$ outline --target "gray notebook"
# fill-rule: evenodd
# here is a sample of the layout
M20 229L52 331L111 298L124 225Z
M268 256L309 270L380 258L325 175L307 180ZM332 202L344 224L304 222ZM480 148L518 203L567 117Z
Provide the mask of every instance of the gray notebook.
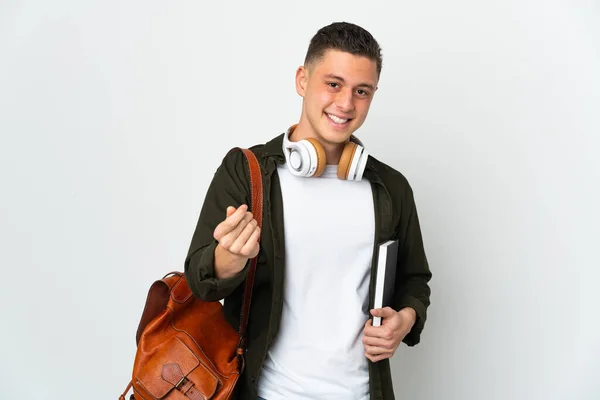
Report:
M376 263L376 276L375 285L374 308L383 308L392 305L394 293L396 272L397 266L398 240L389 240L379 245ZM381 326L381 317L373 317L372 326Z

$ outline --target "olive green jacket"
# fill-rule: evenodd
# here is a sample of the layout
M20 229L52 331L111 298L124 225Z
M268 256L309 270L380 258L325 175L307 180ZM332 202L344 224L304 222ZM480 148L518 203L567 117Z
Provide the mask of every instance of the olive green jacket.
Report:
M264 191L261 248L258 258L247 335L246 365L238 385L240 399L257 399L257 384L264 359L279 330L282 311L285 264L285 249L282 196L276 166L285 162L282 146L283 133L264 144L250 147L257 157L262 170ZM426 319L427 309L430 303L430 289L428 285L431 275L424 249L417 212L411 188L405 177L399 172L370 156L363 177L371 182L375 209L375 244L391 239L399 239L398 265L395 298L393 308L413 307L417 316L416 323L403 341L410 346L418 344ZM217 243L213 236L214 228L225 218L227 206L250 205L250 191L248 166L241 151L227 153L216 171L207 193L185 262L185 273L192 291L196 297L205 301L216 301L224 299L224 312L227 319L234 328L238 329L244 289L243 283L249 264L237 276L226 279L216 279L214 272L214 253ZM394 400L389 360L383 360L376 363L369 361L370 389L372 399ZM369 292L369 308L373 308L374 276L373 262ZM373 260L376 254L374 245Z

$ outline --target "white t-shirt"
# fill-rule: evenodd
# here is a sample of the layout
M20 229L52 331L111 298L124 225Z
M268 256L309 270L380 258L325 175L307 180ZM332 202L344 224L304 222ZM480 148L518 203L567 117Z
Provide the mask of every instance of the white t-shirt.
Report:
M373 193L369 181L346 181L336 178L337 165L328 165L322 177L305 178L292 175L284 163L278 169L283 198L286 257L282 319L278 336L268 354L259 379L259 396L268 400L291 399L318 399L322 400L369 399L368 365L362 340L364 325L368 318L368 292L375 234Z

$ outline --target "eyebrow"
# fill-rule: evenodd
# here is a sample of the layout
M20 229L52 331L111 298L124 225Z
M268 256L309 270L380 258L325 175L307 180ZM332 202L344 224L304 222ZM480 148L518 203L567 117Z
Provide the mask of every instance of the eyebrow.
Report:
M343 83L345 83L345 81L342 77L332 74L329 74L325 75L325 78L334 79L339 81ZM374 90L374 86L368 83L361 83L356 86L358 87L365 87L373 91Z

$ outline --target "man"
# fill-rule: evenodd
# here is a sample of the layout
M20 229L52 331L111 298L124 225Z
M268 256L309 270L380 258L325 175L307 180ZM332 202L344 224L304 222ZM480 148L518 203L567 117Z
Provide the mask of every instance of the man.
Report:
M425 254L412 189L402 174L369 155L353 134L364 122L378 84L382 63L380 47L370 33L353 23L334 23L319 30L310 43L304 64L296 71L296 90L303 99L300 120L285 132L266 143L252 147L263 169L264 207L262 232L248 207L250 199L249 173L241 152L230 152L217 170L206 196L185 264L185 271L193 294L204 301L224 300L224 312L231 325L238 328L246 274L251 257L258 257L248 329L246 366L239 382L239 399L394 399L389 360L402 341L411 347L419 343L429 304L431 274ZM378 244L396 238L399 242L394 306L373 310L374 260ZM382 317L382 326L372 326L371 316Z

